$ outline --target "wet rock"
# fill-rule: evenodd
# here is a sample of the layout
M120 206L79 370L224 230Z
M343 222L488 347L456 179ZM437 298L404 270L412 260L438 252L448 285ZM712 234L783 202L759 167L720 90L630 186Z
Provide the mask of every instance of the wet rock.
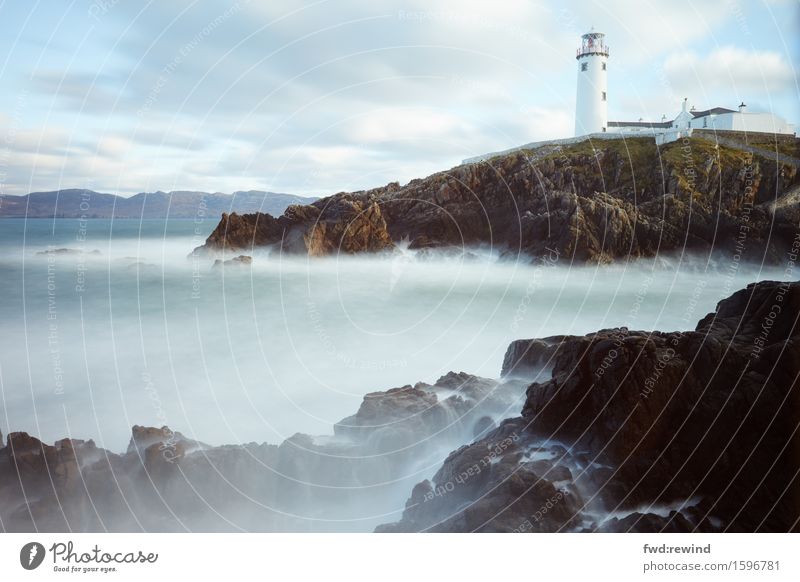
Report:
M514 376L530 377L540 373L544 370L552 368L552 358L557 351L560 344L568 338L565 336L554 336L541 339L519 340L513 341L506 350L501 373L502 377Z
M487 433L496 428L496 425L493 419L489 416L481 416L475 423L473 429L473 435L475 439L481 438L487 434Z
M500 414L506 412L510 404L515 401L522 388L522 384L511 382L500 382L463 373L450 372L431 385L423 383L367 394L357 413L338 422L334 427L335 434L366 443L377 452L393 451L409 447L416 448L415 454L422 454L420 450L428 445L430 439L440 440L439 436L455 439L455 442L463 442L475 434L470 428L482 415L489 419L482 421L484 426L493 420L486 413Z
M92 441L61 440L52 447L25 433L11 433L7 446L0 449L0 520L9 531L104 531L160 531L207 530L300 531L329 527L333 530L363 529L363 521L386 512L386 501L404 494L403 480L418 467L421 460L454 448L469 438L475 419L508 409L508 402L522 398L524 385L498 382L461 373L448 373L433 384L424 383L367 395L358 413L337 426L338 434L329 436L294 435L279 445L259 444L209 446L165 427L133 426L127 451L122 456L97 448ZM361 520L352 518L360 513L366 516Z
M168 448L181 442L184 449L191 450L201 448L205 448L208 446L196 441L188 439L179 432L174 432L166 426L159 428L134 425L132 428L132 435L127 450L128 453L140 452L149 448L154 445L158 445Z
M607 533L688 533L693 531L693 525L678 511L673 511L666 517L651 513L644 514L636 512L632 513L621 519L614 517L602 523L596 531Z
M715 312L701 319L695 331L680 333L640 332L623 328L600 331L584 337L563 337L551 353L549 341L526 340L510 347L511 359L524 360L528 352L535 363L544 351L553 362L552 379L530 384L521 418L509 419L480 441L452 452L432 481L433 500L407 508L399 522L380 531L549 531L582 530L587 523L600 523L599 531L797 531L800 520L800 497L795 477L800 471L800 444L794 437L800 406L800 329L800 283L766 282L753 284L720 302ZM512 431L519 438L469 480L462 477L483 453ZM551 495L555 487L568 502L559 505L542 520L532 520L526 513ZM635 513L642 505L683 505L697 497L684 512L663 516ZM623 519L599 520L595 516L626 510L633 512ZM569 482L563 491L552 484Z
M450 455L431 483L424 482L416 486L399 523L383 525L375 531L433 531L437 532L482 531L508 532L517 531L550 532L573 529L578 524L580 500L573 492L555 487L553 482L538 475L528 463L522 463L521 444L528 438L524 433L524 424L518 421L506 421L485 438L470 445L462 447ZM562 470L560 477L567 476Z
M195 250L195 254L248 250L258 247L270 247L280 252L306 254L312 256L374 252L395 249L380 207L375 201L342 195L306 206L292 205L277 219L267 214L259 213L242 215L234 214L223 214L221 221L203 246Z
M233 267L239 267L250 266L252 263L252 257L247 255L240 255L236 257L228 260L216 259L212 268Z
M451 371L432 384L420 383L366 395L357 413L337 423L334 436L295 435L279 445L255 444L211 447L165 428L134 426L127 452L120 455L98 448L92 441L65 439L49 445L24 432L10 432L0 453L0 520L7 531L135 531L236 530L299 531L327 526L334 530L386 513L386 498L412 489L400 518L377 531L489 531L504 532L619 531L796 531L800 522L800 497L795 477L800 471L800 444L795 437L800 407L800 335L796 326L800 311L800 283L760 282L726 298L689 333L642 332L619 328L541 343L526 339L514 353L523 359L540 348L552 363L552 378L529 384L515 379L502 382ZM435 460L439 468L431 479L398 491L396 483ZM505 414L523 400L522 415L490 424ZM665 518L642 507L682 508Z
M785 532L800 515L800 500L777 492L791 487L794 471L800 468L800 448L792 445L791 432L797 422L796 413L783 403L800 399L796 376L800 369L800 339L794 318L800 311L800 283L756 283L720 302L716 312L701 319L695 332L667 333L611 330L567 341L559 348L551 380L529 386L523 413L534 432L602 453L609 465L615 466L612 481L631 484L627 489L604 489L610 501L630 508L643 501L679 499L697 495L715 500L716 514L733 519L732 527L749 528L754 515L764 519L762 529ZM764 479L772 485L766 488L758 484ZM779 309L784 316L771 318Z
M37 252L36 255L55 256L82 255L86 254L95 255L101 255L100 251L96 249L88 252L81 249L65 248L58 248L56 249L49 249L42 251Z

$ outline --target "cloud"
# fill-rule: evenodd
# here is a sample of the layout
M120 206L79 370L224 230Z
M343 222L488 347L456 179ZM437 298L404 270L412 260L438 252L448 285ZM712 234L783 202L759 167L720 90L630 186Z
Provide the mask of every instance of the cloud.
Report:
M38 72L31 77L31 86L34 91L43 96L52 98L52 102L59 103L62 107L72 110L83 110L92 115L107 114L116 100L113 88L118 81L105 75L95 75L90 73L66 71L51 71Z
M370 144L401 140L434 138L450 134L459 130L463 125L459 118L445 111L434 111L423 108L406 109L392 108L381 108L369 112L355 120L349 132L355 141Z
M664 70L670 83L678 90L697 92L697 88L704 90L726 89L736 99L745 92L766 93L783 91L792 88L794 83L794 73L792 67L781 54L771 51L747 50L731 46L726 46L714 50L704 57L693 52L683 52L671 55L665 61Z
M670 51L713 36L715 31L734 15L731 9L731 0L644 0L637 1L625 0L605 0L601 2L587 2L583 0L562 0L559 4L557 23L571 30L575 39L593 24L601 32L607 32L611 58L620 72L626 67L645 63Z
M75 8L61 31L41 25L24 34L37 42L36 56L17 48L9 51L9 67L16 67L17 77L3 74L8 96L31 90L21 114L8 116L16 105L7 97L3 125L18 124L16 155L10 155L9 175L16 176L19 190L53 188L50 178L69 186L85 186L86 179L113 192L179 188L228 191L253 188L320 194L405 180L457 164L463 158L520 144L572 134L576 67L574 52L581 34L593 24L608 33L611 46L610 87L612 117L634 118L673 113L685 94L730 105L733 91L752 91L743 97L749 104L786 85L786 61L765 49L739 66L721 48L705 57L703 50L725 26L736 28L731 0L607 0L603 2L505 0L501 2L430 0L332 0L219 3L206 0L178 0L138 6L118 1L93 19L86 16L86 6ZM37 151L43 160L35 170L22 164L35 164ZM716 90L714 96L699 96L703 89Z
M526 129L525 133L531 136L532 140L539 141L547 139L555 139L566 136L570 136L574 130L575 119L574 106L568 108L554 104L552 107L535 107L526 109L520 121Z

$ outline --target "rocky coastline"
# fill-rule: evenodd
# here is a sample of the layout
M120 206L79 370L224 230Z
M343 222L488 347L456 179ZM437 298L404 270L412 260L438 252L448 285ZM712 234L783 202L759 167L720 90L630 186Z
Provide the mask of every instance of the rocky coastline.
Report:
M433 479L416 485L400 522L380 527L379 531L626 531L783 532L800 530L800 442L796 437L800 419L800 332L800 283L765 282L751 285L719 303L717 310L703 318L693 332L651 333L621 329L602 330L584 337L563 337L515 342L508 350L506 363L511 367L547 367L553 371L549 380L530 384L521 416L507 420L494 432L453 452ZM465 479L488 451L497 453L490 471ZM430 495L445 488L446 495Z
M165 428L133 426L130 444L123 454L104 450L90 440L64 439L49 445L24 432L10 432L0 453L0 522L4 531L247 531L510 532L660 532L800 532L800 381L800 283L761 282L734 293L699 321L694 331L665 333L612 328L584 336L565 336L515 341L508 348L500 380L450 372L432 384L421 383L366 395L357 413L336 423L333 436L295 435L281 443L210 446ZM391 499L408 499L397 507Z
M198 255L252 254L256 250L315 256L393 251L402 241L412 249L488 246L510 257L529 257L535 260L555 254L572 263L601 263L687 251L697 255L732 254L761 263L781 261L796 235L798 216L796 200L800 177L792 161L768 157L728 143L722 145L706 135L657 147L651 138L635 138L521 150L412 181L403 186L396 182L372 190L336 194L307 205L291 205L283 215L226 213L205 243L193 252Z

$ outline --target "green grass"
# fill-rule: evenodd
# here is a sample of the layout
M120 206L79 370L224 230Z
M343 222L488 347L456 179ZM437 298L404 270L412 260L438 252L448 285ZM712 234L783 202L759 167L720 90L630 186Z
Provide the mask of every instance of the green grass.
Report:
M777 151L782 154L797 158L800 158L800 139L795 138L791 140L770 140L766 139L751 141L749 143L754 146L762 148L769 151Z
M705 182L708 177L708 170L714 166L709 164L709 160L716 159L719 165L723 169L733 168L738 170L744 168L753 163L753 154L720 144L718 145L705 139L694 138L682 139L662 147L662 156L666 164L674 170L679 182L684 189L694 194L700 194L696 187L699 184ZM691 171L695 171L695 179L691 179Z
M702 137L683 139L658 147L652 137L636 137L624 139L584 141L566 145L544 145L534 149L524 149L493 157L491 163L497 167L511 168L520 163L522 157L535 158L538 163L552 159L562 171L568 168L576 178L589 178L598 173L608 176L616 176L619 171L619 182L608 192L626 197L647 192L651 195L661 192L664 184L675 177L682 189L700 201L711 193L697 190L709 179L708 173L716 173L716 162L725 171L732 169L738 171L753 163L766 162L761 157L739 149L714 142ZM599 153L598 162L587 163L585 158L592 158Z

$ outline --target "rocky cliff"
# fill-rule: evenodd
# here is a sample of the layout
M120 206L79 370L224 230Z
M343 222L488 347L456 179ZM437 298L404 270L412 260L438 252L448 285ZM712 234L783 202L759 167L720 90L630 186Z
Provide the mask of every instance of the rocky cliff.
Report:
M394 246L380 207L375 201L367 199L360 200L342 196L328 199L321 205L292 205L277 219L266 213L244 214L223 214L220 222L203 247L196 248L195 253L204 253L218 251L252 251L254 247L271 246L283 252L321 256L341 253L374 252L390 249Z
M282 443L210 446L164 428L134 427L128 449L120 455L100 448L92 441L65 439L49 445L23 432L12 432L0 452L0 523L6 531L236 531L367 530L394 516L398 521L378 526L377 531L542 531L704 531L783 532L800 530L800 412L800 283L755 283L725 299L690 332L669 333L611 329L584 336L558 336L513 342L506 353L503 381L450 372L433 384L420 383L366 395L357 413L336 423L334 436L295 435Z
M366 395L357 413L337 423L333 436L296 434L279 445L250 443L239 445L209 446L166 428L134 426L128 450L120 454L99 448L92 440L63 439L51 445L23 432L11 432L0 452L0 529L7 531L369 531L391 514L398 516L409 487L457 445L485 435L508 410L519 410L526 386L518 381L497 381L460 373L449 373L433 384L420 383Z
M719 303L716 311L703 318L692 333L665 333L610 329L582 337L566 336L516 342L509 348L505 366L508 372L534 368L553 370L550 379L529 385L521 417L508 419L486 437L453 452L431 481L423 481L414 488L401 521L379 527L379 531L693 531L783 532L800 530L800 440L796 439L800 418L800 283L765 282L749 286Z
M687 250L700 253L729 252L755 260L777 260L789 245L797 227L792 212L776 212L776 208L797 206L793 196L799 181L797 166L697 137L657 147L649 137L526 149L474 164L467 164L401 186L396 183L372 190L334 195L307 206L292 206L279 219L266 214L226 215L198 252L239 251L262 247L315 255L389 250L400 240L409 240L411 248L459 247L488 244L507 254L540 257L554 252L576 262L600 262Z

